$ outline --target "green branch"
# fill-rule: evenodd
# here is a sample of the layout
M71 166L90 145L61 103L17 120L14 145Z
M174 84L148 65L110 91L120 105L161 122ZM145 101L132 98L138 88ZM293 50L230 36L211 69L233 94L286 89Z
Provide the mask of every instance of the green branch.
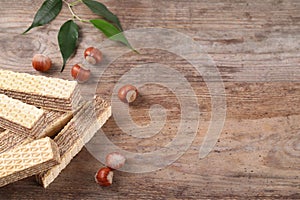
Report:
M77 15L76 14L73 9L72 7L76 5L81 2L82 2L82 0L78 0L72 3L69 3L65 1L67 0L63 0L64 3L66 3L69 9L69 10L71 13L74 19L76 19L80 21L80 22L84 22L86 23L90 21L88 20L86 20L81 18Z

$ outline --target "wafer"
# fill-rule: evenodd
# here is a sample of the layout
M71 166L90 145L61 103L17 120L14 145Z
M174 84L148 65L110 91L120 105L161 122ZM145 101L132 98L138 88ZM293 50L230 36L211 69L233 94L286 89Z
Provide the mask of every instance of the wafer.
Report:
M5 131L0 132L0 154L6 151L11 149L12 148L16 147L19 145L30 142L32 139L21 134L15 133L8 130L3 130Z
M38 138L47 137L45 136L51 137L55 135L72 119L74 112L70 112L52 111L46 111L45 120L45 125L46 123L45 129L36 137Z
M61 163L46 171L37 175L36 177L38 182L46 188L50 183L54 181L59 174L70 162L73 157L83 148L84 144L88 142L93 136L102 126L111 115L111 107L107 102L100 98L96 97L94 102L90 102L84 105L73 118L54 139L57 144L59 148L61 159ZM97 122L94 121L96 118Z
M17 147L5 152L0 155L0 187L1 187L15 181L28 177L46 170L59 163L60 161L59 151L57 146L55 142L48 137L42 139L36 140L24 145L20 145Z
M45 112L41 109L36 108L35 106L24 103L23 102L9 97L3 94L0 94L0 126L5 129L10 130L13 132L22 134L26 136L35 137L42 131L44 123Z
M72 107L75 108L80 105L81 99L78 83L75 81L70 81L57 78L53 78L49 77L32 75L25 73L12 72L12 71L0 69L0 93L3 93L13 98L18 99L26 103L31 104L37 107L42 107L51 110L66 111L71 111Z

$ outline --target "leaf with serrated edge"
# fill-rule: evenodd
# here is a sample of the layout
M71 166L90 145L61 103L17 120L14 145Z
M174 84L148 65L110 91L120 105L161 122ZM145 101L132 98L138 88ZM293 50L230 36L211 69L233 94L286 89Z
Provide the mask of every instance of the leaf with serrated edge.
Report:
M61 69L61 73L63 71L67 60L69 59L74 52L76 48L79 33L78 32L78 26L73 20L69 20L63 24L60 29L58 35L58 40L60 51L62 55L63 61L63 65Z
M62 8L62 0L46 0L37 12L31 25L27 30L23 32L23 34L27 33L30 30L35 27L41 26L46 24L50 22L56 18L56 17L60 12Z
M89 7L92 12L106 19L106 20L111 22L115 24L117 28L121 31L123 31L122 27L119 20L117 16L112 13L105 5L99 2L92 0L82 0L83 3L88 7Z

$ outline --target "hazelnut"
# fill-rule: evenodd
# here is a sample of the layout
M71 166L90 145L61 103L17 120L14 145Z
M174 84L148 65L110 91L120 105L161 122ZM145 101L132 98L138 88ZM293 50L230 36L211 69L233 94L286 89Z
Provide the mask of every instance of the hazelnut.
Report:
M90 71L89 69L85 69L82 65L78 64L76 64L72 67L71 72L71 74L74 79L81 83L86 82L90 77L91 72Z
M88 63L92 64L93 65L97 64L97 63L101 62L102 58L102 52L98 49L94 47L91 47L87 48L84 52L84 57Z
M110 186L112 184L113 176L113 172L111 168L107 167L104 167L99 169L95 176L95 181L101 186Z
M51 59L48 57L42 54L38 54L34 55L34 56L32 60L32 65L35 70L39 71L44 72L50 69L52 64Z
M123 167L125 163L126 159L123 155L117 152L115 152L108 154L106 157L106 164L105 162L106 166L107 166L113 169L119 169Z
M120 100L126 103L131 103L136 100L137 96L138 96L138 92L137 88L132 85L126 85L122 87L121 87L118 92L118 96Z

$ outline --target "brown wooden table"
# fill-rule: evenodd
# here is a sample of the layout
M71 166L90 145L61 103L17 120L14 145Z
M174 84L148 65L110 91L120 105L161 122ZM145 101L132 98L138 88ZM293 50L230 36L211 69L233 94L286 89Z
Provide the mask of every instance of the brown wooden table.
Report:
M173 29L191 37L206 50L215 63L224 81L227 105L227 115L223 131L213 151L203 159L198 159L199 148L207 131L211 114L211 99L204 80L191 66L182 59L162 51L148 50L141 51L141 55L130 53L115 61L106 74L97 92L109 100L112 88L119 78L132 67L142 63L160 62L180 71L187 79L195 91L200 107L202 120L197 135L192 144L185 154L172 164L154 172L137 174L116 171L112 187L102 189L94 181L94 174L101 165L85 148L74 158L70 164L48 188L44 189L35 182L34 176L0 188L0 199L164 199L237 198L241 199L250 198L300 198L300 181L299 177L300 163L300 59L299 55L300 43L300 1L288 0L253 1L249 0L193 0L189 1L129 0L105 0L105 4L118 15L125 30L146 27L159 27ZM39 74L31 68L31 59L35 53L43 53L51 57L54 65L50 72L42 75L71 79L70 70L73 64L83 61L82 54L85 48L102 42L104 38L101 33L88 24L79 23L80 29L80 41L77 52L69 61L64 72L60 74L61 59L56 38L59 27L66 20L70 18L70 14L65 4L60 15L50 24L44 27L34 29L25 35L20 35L31 23L35 13L43 1L39 0L28 1L2 0L0 4L0 67L13 70ZM168 120L161 134L149 139L138 139L130 136L120 130L112 117L102 129L113 143L126 150L134 152L150 152L165 146L176 134L180 106L173 93L164 87L147 85L141 88L144 97L131 108L131 114L136 123L143 125L149 123L150 119L147 113L150 105L157 103L168 109ZM77 6L74 12L86 19L97 17L83 6Z

